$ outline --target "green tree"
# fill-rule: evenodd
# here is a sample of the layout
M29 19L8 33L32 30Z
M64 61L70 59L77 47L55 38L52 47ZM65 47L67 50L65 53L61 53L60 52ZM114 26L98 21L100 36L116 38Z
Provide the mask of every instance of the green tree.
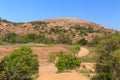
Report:
M39 63L37 58L38 58L36 54L33 54L31 49L28 47L23 47L17 50L15 50L7 56L4 57L0 64L0 80L32 80L32 76L38 73L38 69Z
M72 42L71 38L67 35L62 34L58 36L56 41L58 42L56 43L65 44L72 44Z
M89 42L84 38L80 39L78 42L77 40L77 44L84 45L85 45Z
M28 42L32 42L36 40L34 39L37 39L38 35L37 37L37 34L33 33L29 33L31 34L28 34L25 36L28 40Z
M11 43L16 43L16 39L18 35L15 33L9 33L5 35L4 35L2 39L4 41Z
M43 43L46 37L44 36L46 35L41 35L39 34L36 39L35 42L39 43Z
M120 37L119 39L120 35L113 35L108 37L107 37L101 40L99 45L97 51L99 54L99 56L97 60L97 64L96 69L97 75L93 78L91 79L94 80L120 80L120 72L119 74L120 70Z

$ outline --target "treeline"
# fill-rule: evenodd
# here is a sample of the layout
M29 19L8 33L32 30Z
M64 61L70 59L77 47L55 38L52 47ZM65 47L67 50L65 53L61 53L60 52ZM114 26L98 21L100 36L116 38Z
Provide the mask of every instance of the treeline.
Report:
M85 38L84 37L79 39L75 41L73 41L73 39L69 36L71 35L60 34L55 38L51 37L47 37L45 34L41 34L31 33L22 35L14 33L10 33L0 36L0 44L13 44L28 43L33 43L48 44L67 44L71 45L72 44L78 44L82 46L86 45L89 46L94 46L98 44L100 40L101 39L103 38L97 37L93 37L92 41L89 41Z
M15 33L11 33L7 34L3 36L0 37L1 43L1 44L4 43L8 43L12 44L19 43L28 43L32 42L37 43L44 43L45 44L54 43L55 40L52 38L45 37L45 35L40 35L32 33L30 34L23 35L19 35Z
M17 44L22 43L31 43L29 42L35 43L50 44L72 44L72 41L69 36L64 35L60 35L56 38L58 39L55 39L51 37L50 38L45 36L44 34L40 34L42 35L38 34L32 33L24 35L20 35L15 33L8 33L10 34L6 34L0 37L0 44L6 44L4 43L14 44L19 43Z
M88 44L88 41L84 38L81 39L76 41L74 44L73 41L70 36L69 38L69 35L59 34L60 35L56 38L55 39L51 37L47 37L43 34L38 34L32 33L24 35L20 35L15 33L10 33L6 34L0 37L0 44L13 44L28 43L34 43L49 44L71 44L69 45L73 44L86 45Z

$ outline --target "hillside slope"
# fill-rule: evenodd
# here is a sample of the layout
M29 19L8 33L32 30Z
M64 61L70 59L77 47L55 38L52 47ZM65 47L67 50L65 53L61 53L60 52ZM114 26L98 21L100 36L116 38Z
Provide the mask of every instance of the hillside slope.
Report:
M22 23L17 23L4 20L1 20L0 23L0 34L1 36L7 34L11 33L15 33L21 35L33 33L37 34L44 35L47 37L52 38L56 40L58 36L59 36L63 35L68 37L72 39L73 43L74 42L82 38L84 38L88 40L89 41L93 39L94 37L98 37L108 34L114 33L117 32L111 29L107 28L106 28L98 24L91 22L83 20L82 20L75 18L56 18L52 19L48 19L39 21L28 22Z

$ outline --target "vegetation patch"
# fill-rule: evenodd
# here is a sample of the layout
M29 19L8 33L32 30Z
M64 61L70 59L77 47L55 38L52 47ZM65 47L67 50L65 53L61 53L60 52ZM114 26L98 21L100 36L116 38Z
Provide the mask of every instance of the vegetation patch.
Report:
M0 63L0 80L33 80L33 79L38 72L39 63L37 58L39 57L37 55L32 53L31 49L28 47L23 47L17 50L15 50L11 53L3 58L3 59Z
M97 50L98 54L99 52L99 58L98 56L96 69L97 75L91 79L94 80L102 80L100 79L105 80L120 80L120 72L119 74L120 70L120 34L118 34L114 35L106 36L106 39L105 37L101 39L100 44L96 47L98 47Z
M70 71L68 70L74 69L80 66L81 60L80 59L76 57L77 52L81 49L80 48L79 46L75 46L69 49L72 51L69 53L65 53L61 51L59 52L52 52L49 56L48 61L54 63L55 63L56 66L58 70L58 72Z

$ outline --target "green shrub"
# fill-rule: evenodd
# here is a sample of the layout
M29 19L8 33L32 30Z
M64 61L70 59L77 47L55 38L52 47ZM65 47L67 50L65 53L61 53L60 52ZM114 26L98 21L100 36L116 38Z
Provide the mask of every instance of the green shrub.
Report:
M18 35L15 33L9 33L5 35L2 37L2 40L10 43L16 43L16 39Z
M56 63L55 62L58 56L58 52L51 52L48 58L48 61L52 63Z
M49 55L48 60L50 62L55 63L55 64L57 68L59 73L60 72L66 71L79 67L80 66L81 60L74 55L78 53L76 52L79 52L80 48L79 46L75 46L71 48L70 49L70 53L65 53L61 51L59 52L53 52Z
M52 63L56 63L59 59L60 58L64 56L65 54L65 53L61 51L59 52L51 52L48 58L48 61Z
M32 80L32 76L38 73L38 71L39 63L37 58L38 58L36 54L33 54L30 48L26 47L23 47L17 50L14 50L12 53L7 56L4 57L0 64L0 80Z
M37 40L37 34L33 33L25 35L26 39L27 37L28 42L34 42L35 40L36 38Z
M77 40L77 44L84 45L85 45L89 42L84 38L80 39L78 42Z
M98 36L94 37L93 36L92 42L91 40L88 44L89 46L93 46L93 47L97 45L98 43L99 45L100 37L96 37Z
M110 36L108 38L108 36L100 41L100 44L98 46L97 51L99 54L99 56L97 60L97 64L96 69L97 75L93 78L91 79L94 80L120 80L120 72L119 74L120 70L120 35L114 35Z
M78 53L80 50L80 46L78 45L71 47L70 50L71 55L73 55L73 57L77 58L78 54Z
M79 67L80 66L81 60L79 58L75 58L72 54L65 54L65 53L61 51L59 52L52 52L49 56L48 61L54 63L55 63L55 64L57 68L59 73L60 72L66 71Z
M60 44L72 44L72 41L70 37L66 35L61 34L61 35L58 36L56 42Z
M69 70L74 68L79 67L81 62L80 59L75 58L71 55L69 54L65 54L61 57L60 57L56 64L56 66L58 70L58 72L61 72Z
M1 44L5 42L8 43L12 44L19 43L31 43L29 42L37 43L50 44L54 44L55 42L55 41L53 38L49 38L44 35L40 35L39 33L39 35L34 33L32 33L24 35L19 35L15 33L9 33L5 35L4 34L1 38L0 36L1 39L0 40L2 43Z
M43 43L44 39L45 39L45 35L41 35L39 34L35 40L36 43Z
M43 41L44 44L54 44L55 42L56 41L52 38L45 38Z

